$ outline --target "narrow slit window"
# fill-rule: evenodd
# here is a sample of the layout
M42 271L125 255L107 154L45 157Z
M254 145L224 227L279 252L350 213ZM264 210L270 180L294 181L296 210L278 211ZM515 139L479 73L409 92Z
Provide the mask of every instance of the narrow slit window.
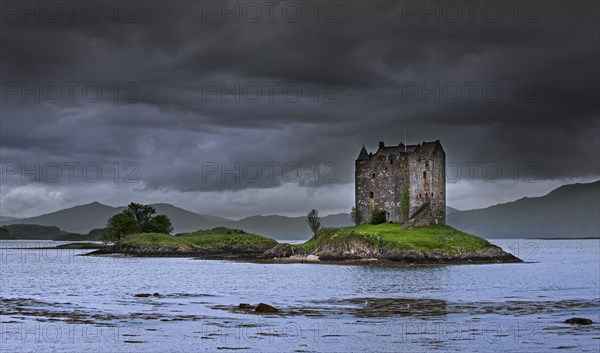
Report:
M427 177L427 173L425 170L423 173L423 178L425 179Z
M373 199L374 197L374 193L372 192L370 192L370 198Z
M372 179L375 179L376 174L374 173L372 173Z

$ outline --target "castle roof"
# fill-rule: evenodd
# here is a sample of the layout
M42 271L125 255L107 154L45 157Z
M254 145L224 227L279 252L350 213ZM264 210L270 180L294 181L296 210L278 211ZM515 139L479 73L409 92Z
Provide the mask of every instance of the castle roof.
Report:
M392 155L398 155L407 154L415 152L430 155L433 153L438 146L442 149L441 144L438 139L437 141L425 142L420 143L415 145L406 145L406 146L402 143L396 146L386 146L381 142L380 142L378 151L374 155L374 157L379 158L386 158ZM363 144L358 160L368 160L369 156Z
M410 145L406 146L406 151L403 144L402 144L398 146L392 146L379 148L377 152L375 153L377 156L381 156L398 155L402 153L404 153L413 152L416 148L416 146L412 146Z
M418 152L421 153L431 155L439 145L441 149L441 145L438 139L437 141L429 142L425 142L425 141L418 145Z
M364 145L363 145L358 157L357 160L368 160L369 158L369 156Z

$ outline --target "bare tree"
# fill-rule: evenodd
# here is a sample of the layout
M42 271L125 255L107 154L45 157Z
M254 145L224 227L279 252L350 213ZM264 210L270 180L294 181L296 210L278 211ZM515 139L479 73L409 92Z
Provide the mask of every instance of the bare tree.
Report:
M316 238L318 231L321 227L321 220L319 216L319 212L317 210L313 209L307 214L307 222L309 225L313 233L313 236Z
M351 210L351 219L354 224L357 225L356 208L354 205Z

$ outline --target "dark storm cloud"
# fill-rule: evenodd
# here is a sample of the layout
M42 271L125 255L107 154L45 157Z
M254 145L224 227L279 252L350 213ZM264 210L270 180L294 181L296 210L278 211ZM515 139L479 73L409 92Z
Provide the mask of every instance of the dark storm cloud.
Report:
M598 3L586 1L534 2L521 6L517 20L511 2L488 2L476 7L471 21L462 7L463 17L454 23L442 13L440 20L422 13L423 2L397 1L300 2L304 15L295 23L276 12L273 23L264 18L256 23L206 14L207 4L222 6L223 2L136 2L134 23L115 22L105 6L105 16L93 23L76 16L74 21L26 23L17 15L4 18L1 37L3 92L1 134L2 162L36 162L93 161L107 165L127 161L140 165L140 177L147 189L186 191L232 190L272 187L288 182L281 169L285 164L298 164L306 174L295 181L307 187L321 187L324 181L311 178L309 168L335 162L335 183L347 183L353 181L353 162L363 142L372 151L380 139L394 145L402 141L405 127L409 133L409 143L441 139L450 161L503 165L532 162L539 166L536 177L544 179L597 175L598 171ZM278 162L274 180L264 177L254 183L212 176L203 180L208 164L229 167ZM57 102L35 102L31 95L22 100L18 86L14 95L7 94L7 83L32 88L36 84L56 83L64 89ZM258 86L263 92L257 101L236 101L233 95L219 92L223 83L230 92L238 84L251 98ZM487 3L502 8L502 17L495 23L479 10ZM102 98L86 100L82 88L91 83L101 87ZM302 87L300 100L289 99L281 89ZM71 100L64 82L77 82ZM321 10L317 24L310 6L317 4ZM439 92L422 96L422 89L434 89L439 82ZM461 98L453 102L456 87L461 90ZM492 94L497 86L503 91L498 99ZM115 97L115 81L120 91Z

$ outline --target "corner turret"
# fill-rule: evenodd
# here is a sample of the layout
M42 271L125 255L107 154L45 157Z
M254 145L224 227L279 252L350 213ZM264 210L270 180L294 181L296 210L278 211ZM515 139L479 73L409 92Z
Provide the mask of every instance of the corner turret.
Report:
M363 145L358 157L357 160L368 160L369 158L369 156L364 145Z

